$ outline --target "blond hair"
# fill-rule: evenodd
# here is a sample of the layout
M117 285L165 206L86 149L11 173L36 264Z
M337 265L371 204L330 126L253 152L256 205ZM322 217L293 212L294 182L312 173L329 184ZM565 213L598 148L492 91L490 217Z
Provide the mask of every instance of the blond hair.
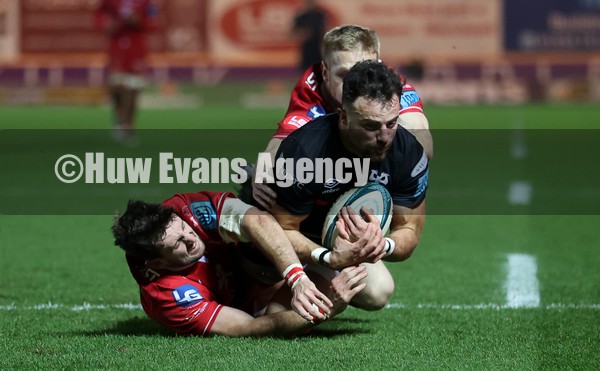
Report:
M356 25L342 25L329 30L324 36L323 41L324 53L323 58L328 62L327 60L333 52L340 51L351 51L360 49L361 50L376 54L376 55L379 60L380 52L380 42L377 33L372 29Z

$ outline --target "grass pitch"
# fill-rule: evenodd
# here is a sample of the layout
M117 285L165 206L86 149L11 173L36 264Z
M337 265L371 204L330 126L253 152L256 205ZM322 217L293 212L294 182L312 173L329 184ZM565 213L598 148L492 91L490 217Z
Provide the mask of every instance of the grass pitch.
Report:
M263 147L284 109L243 109L234 104L177 110L147 110L140 113L139 128L152 129L137 149L123 148L111 142L107 131L109 116L107 109L91 107L0 107L1 130L0 235L0 369L369 369L600 369L600 269L598 226L600 222L600 185L594 160L600 157L595 149L600 108L593 106L537 105L514 107L426 107L432 127L452 130L433 131L437 149L432 162L427 221L420 246L409 261L388 265L397 283L390 307L374 313L351 309L319 327L309 336L292 340L272 339L181 338L148 320L139 306L136 286L129 274L120 249L113 246L109 230L114 209L122 209L130 196L158 201L174 193L203 188L234 188L229 185L176 184L120 185L62 184L53 176L53 166L60 153L98 151L119 155L151 155L157 148L147 148L157 133L192 144L170 149L181 155L210 156L221 151L243 156ZM242 142L215 143L207 133L182 129L218 129L217 137L241 132L258 142L242 146ZM511 257L527 257L532 265L513 265ZM64 129L58 133L38 129ZM23 134L20 129L37 129Z

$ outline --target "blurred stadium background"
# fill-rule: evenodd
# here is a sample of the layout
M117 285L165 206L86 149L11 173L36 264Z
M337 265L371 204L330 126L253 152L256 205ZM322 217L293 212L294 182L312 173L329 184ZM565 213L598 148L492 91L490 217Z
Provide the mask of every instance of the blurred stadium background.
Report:
M354 23L375 28L381 37L383 61L402 70L417 87L426 104L441 103L521 103L531 101L558 101L599 102L600 95L600 0L551 1L487 0L433 0L425 2L417 0L392 1L386 0L321 0L320 4L329 16L331 24ZM194 93L194 87L247 83L253 85L250 93L241 88L240 103L247 105L286 106L289 92L287 86L297 79L297 48L289 34L292 19L302 2L298 0L156 0L160 10L157 28L151 33L150 86L145 92L141 106L198 106L205 102L201 93ZM104 104L106 100L103 84L106 76L104 49L107 41L105 35L94 27L93 11L98 0L0 0L0 104Z
M94 27L93 11L99 0L0 0L0 305L0 369L192 369L201 365L210 369L553 369L600 370L600 265L598 227L600 220L600 175L593 160L600 158L600 104L600 0L319 0L334 24L355 23L376 29L382 41L382 60L404 72L422 96L437 146L431 169L427 223L420 246L408 262L388 265L397 285L389 307L377 313L349 310L308 337L292 341L273 339L185 339L173 336L148 319L140 308L138 291L109 232L112 216L130 197L155 201L200 188L232 191L232 184L114 184L60 183L54 173L56 159L66 153L106 152L108 157L155 157L158 151L176 152L179 157L253 156L263 148L287 106L292 85L299 76L297 47L287 32L301 0L159 0L159 24L151 36L149 84L143 93L137 128L177 130L140 130L141 147L132 149L113 142L108 133L111 124L106 91L105 35Z

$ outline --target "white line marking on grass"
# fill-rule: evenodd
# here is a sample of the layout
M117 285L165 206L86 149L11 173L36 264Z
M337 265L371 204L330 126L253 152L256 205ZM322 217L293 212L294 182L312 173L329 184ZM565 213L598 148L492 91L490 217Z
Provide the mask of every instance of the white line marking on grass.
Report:
M525 309L533 309L556 310L566 309L581 310L600 310L600 304L574 304L554 303L543 306L531 307L515 307L507 304L503 305L491 303L484 303L469 305L443 304L415 304L411 305L400 303L390 303L384 308L389 309L423 309L446 310L502 310Z
M14 303L9 305L0 305L0 310L7 310L5 311L21 309L26 310L47 310L64 309L74 311L103 310L110 309L142 310L142 308L140 304L129 303L108 305L104 304L92 304L85 302L80 305L70 305L60 304L48 302L48 303L33 305L29 306L17 307Z
M508 271L506 283L506 305L511 308L532 308L539 307L540 303L539 283L537 277L537 262L534 256L523 254L508 254Z
M512 140L510 149L510 153L512 158L517 160L521 160L526 158L528 154L528 149L525 143L524 135L524 131L519 128L515 128L512 132Z
M532 190L532 186L529 182L521 181L514 181L510 184L507 199L510 205L529 205L531 201Z
M565 309L576 310L600 310L600 304L576 304L554 303L543 306L531 307L515 307L507 304L503 305L491 303L485 303L469 305L455 304L437 304L431 303L415 304L391 303L386 305L385 309L422 309L445 310L503 310L524 309L565 310ZM107 305L103 304L96 304L84 303L80 305L69 305L50 303L26 306L18 306L13 303L8 305L0 305L0 311L33 310L31 311L52 310L67 310L79 312L85 311L118 309L123 310L142 310L141 304L128 303ZM351 306L350 309L356 309Z

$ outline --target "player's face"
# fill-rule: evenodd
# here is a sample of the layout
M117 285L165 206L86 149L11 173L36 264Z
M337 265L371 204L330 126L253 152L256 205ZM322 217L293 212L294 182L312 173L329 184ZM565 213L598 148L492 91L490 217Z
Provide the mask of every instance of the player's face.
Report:
M323 93L332 102L328 102L336 108L341 107L342 93L342 87L343 79L351 68L357 63L366 60L377 60L377 54L370 53L361 49L356 51L338 51L331 53L331 55L323 61L322 65L323 71L323 86L325 90Z
M166 267L177 268L184 267L195 262L202 257L205 251L205 246L203 242L190 226L182 219L175 214L167 227L163 238L157 242L161 253L161 258L157 259L162 267Z
M370 158L371 161L378 162L383 160L394 139L397 128L398 114L400 107L398 96L395 94L392 100L384 103L360 97L354 102L348 110L341 109L340 116L343 142L349 151L364 158Z

